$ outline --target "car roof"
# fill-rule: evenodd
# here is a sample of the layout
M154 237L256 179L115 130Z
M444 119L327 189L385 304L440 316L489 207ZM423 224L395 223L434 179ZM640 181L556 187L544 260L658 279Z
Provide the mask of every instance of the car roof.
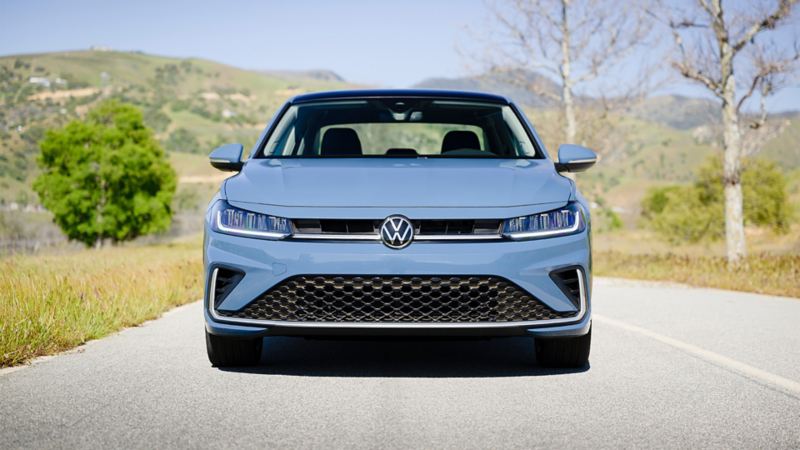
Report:
M299 95L289 100L289 103L302 103L321 100L376 97L425 97L464 100L476 100L496 103L507 104L511 103L509 99L503 96L480 92L452 90L414 89L359 89L355 90L344 90L317 92Z

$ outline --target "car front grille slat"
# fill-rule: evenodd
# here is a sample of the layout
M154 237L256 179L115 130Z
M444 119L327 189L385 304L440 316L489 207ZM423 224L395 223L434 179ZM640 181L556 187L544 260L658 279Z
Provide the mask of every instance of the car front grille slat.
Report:
M438 220L429 220L412 220L417 235L432 236L498 236L501 228L501 220L492 219ZM302 235L335 235L339 236L356 235L376 235L383 220L345 219L295 219L293 222L295 231Z
M515 284L503 278L491 276L321 276L308 275L289 278L275 286L238 311L218 311L219 316L270 321L356 323L374 322L385 323L485 323L532 321L574 317L579 311L561 312L553 310Z

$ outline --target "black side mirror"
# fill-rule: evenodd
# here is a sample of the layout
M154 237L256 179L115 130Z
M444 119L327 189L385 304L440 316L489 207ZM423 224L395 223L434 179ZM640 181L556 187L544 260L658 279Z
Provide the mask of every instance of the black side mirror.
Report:
M222 171L240 171L245 163L240 159L242 158L243 148L242 144L234 143L220 146L211 152L209 156L210 164L215 168Z
M586 170L593 166L597 160L597 156L595 152L587 148L578 145L568 144L562 144L558 150L558 161L556 164L556 170L560 172L581 172Z

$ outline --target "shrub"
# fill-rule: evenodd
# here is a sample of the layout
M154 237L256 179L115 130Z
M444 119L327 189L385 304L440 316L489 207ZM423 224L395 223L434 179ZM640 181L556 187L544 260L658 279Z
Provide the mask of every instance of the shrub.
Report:
M168 150L173 151L196 153L202 153L199 142L193 133L185 128L178 128L170 134L165 144Z
M642 209L642 217L647 220L652 219L662 212L668 203L668 197L671 192L681 189L681 186L668 186L664 187L649 188L641 203Z
M623 228L623 222L619 215L612 209L607 208L602 210L603 216L604 214L605 229L609 231L613 231L618 230Z
M721 159L714 157L698 169L695 182L688 186L673 185L649 189L642 201L642 214L645 224L672 242L695 242L705 239L717 239L722 237L724 232L724 195ZM791 219L791 212L786 187L786 179L773 162L755 159L745 161L742 174L743 202L745 221L749 224L769 227L778 232L788 232Z
M718 203L707 204L702 201L699 189L694 186L676 186L664 191L665 202L661 211L651 219L650 224L652 228L671 242L697 242L705 238L716 239L724 234L722 204Z
M749 159L744 161L742 176L743 203L745 222L754 225L769 227L778 232L788 232L791 216L791 210L787 193L787 180L774 162L758 159ZM724 204L724 194L722 176L722 163L720 158L715 157L709 159L707 163L700 167L695 185L701 190L701 199L705 204L718 203Z

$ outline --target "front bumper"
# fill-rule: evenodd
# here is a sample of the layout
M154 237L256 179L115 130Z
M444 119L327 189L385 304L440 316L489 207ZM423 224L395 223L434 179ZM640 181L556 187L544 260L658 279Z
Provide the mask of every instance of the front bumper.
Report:
M329 242L271 241L233 236L206 230L204 246L206 283L204 299L206 327L210 334L245 337L273 335L403 335L501 336L514 335L557 336L578 336L588 333L591 319L591 258L588 232L555 238L527 241L472 242L416 242L403 250L392 250L377 242ZM538 321L462 323L360 323L253 321L222 316L217 311L239 311L254 299L282 281L295 276L316 275L418 275L451 276L491 275L508 279L556 312L578 311L574 316L566 319ZM550 273L565 267L577 267L582 275L582 296L580 308L576 307L550 277ZM215 270L221 267L242 271L245 276L216 308L210 308Z

